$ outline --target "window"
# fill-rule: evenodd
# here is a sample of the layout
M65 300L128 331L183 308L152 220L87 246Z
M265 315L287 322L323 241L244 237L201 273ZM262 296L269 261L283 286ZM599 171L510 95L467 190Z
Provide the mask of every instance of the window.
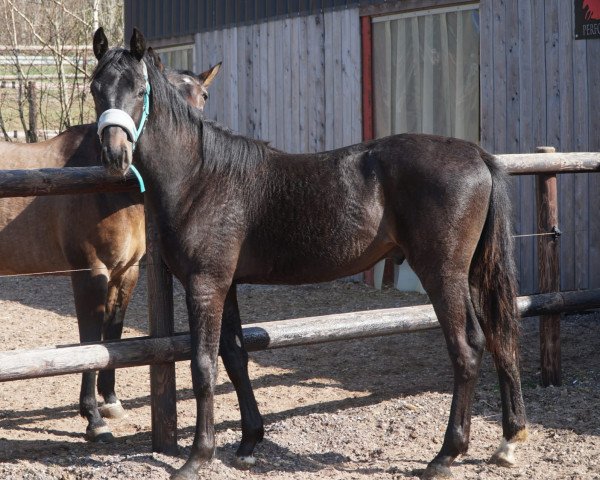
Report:
M452 7L412 12L373 18L373 54L374 128L376 137L405 132L431 133L479 141L479 14L477 5L464 5Z
M194 70L194 44L190 45L186 45L157 49L157 50L163 63L169 68L181 70Z

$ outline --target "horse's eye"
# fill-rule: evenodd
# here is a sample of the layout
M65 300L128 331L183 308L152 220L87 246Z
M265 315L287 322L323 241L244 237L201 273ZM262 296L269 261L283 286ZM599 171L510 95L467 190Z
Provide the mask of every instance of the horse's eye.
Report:
M145 95L146 91L147 90L143 89L138 92L138 97L143 97Z
M205 101L208 99L208 94L206 93L202 93L202 96Z

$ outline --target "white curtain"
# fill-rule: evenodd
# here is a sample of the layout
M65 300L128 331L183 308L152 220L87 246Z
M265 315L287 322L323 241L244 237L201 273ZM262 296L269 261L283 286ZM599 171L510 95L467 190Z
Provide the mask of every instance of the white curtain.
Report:
M373 27L373 64L375 133L377 137L406 132L430 133L456 137L479 142L479 20L477 8L459 11L419 12L374 19Z
M428 133L455 137L479 142L479 19L477 7L459 10L441 9L435 11L419 12L375 18L373 24L373 63L375 136L380 137L405 132ZM424 292L419 280L411 269L405 263L395 269L394 285L400 290ZM383 271L383 263L376 267L375 285L380 288Z

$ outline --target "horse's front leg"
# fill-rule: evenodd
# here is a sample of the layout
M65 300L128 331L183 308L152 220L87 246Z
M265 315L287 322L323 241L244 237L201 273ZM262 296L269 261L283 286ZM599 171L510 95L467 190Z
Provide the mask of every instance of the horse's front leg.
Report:
M223 313L221 330L220 353L224 366L231 381L235 388L240 408L242 425L242 439L236 454L237 465L241 468L250 468L255 462L253 452L257 443L263 440L264 432L263 420L260 414L249 377L248 370L248 355L245 348L237 299L236 285L232 285L226 297Z
M189 458L180 470L173 475L172 479L181 480L196 479L199 468L213 457L215 448L214 421L214 394L217 371L217 362L223 305L229 285L223 286L223 281L205 276L197 275L186 282L186 301L188 310L192 352L191 369L194 394L196 399L197 413L195 435Z
M88 271L76 271L71 274L71 278L78 322L80 342L96 342L101 340L102 328L107 290L107 277L103 275L93 275ZM80 413L88 422L86 433L86 438L91 441L106 442L113 442L114 438L109 427L103 419L98 408L95 392L95 386L96 372L84 372L82 376L82 380L80 396Z

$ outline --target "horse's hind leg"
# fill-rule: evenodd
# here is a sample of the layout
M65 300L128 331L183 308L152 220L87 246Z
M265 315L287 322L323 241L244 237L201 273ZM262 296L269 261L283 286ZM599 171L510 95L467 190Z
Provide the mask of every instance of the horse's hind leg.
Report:
M454 372L454 388L449 420L442 447L438 454L429 464L422 478L435 478L452 476L449 468L457 456L467 451L469 442L472 407L475 388L482 356L485 346L485 339L470 298L466 273L462 278L458 277L441 279L437 286L431 286L431 281L426 287L438 318L443 330Z
M139 276L139 267L136 265L130 267L117 277L112 279L109 283L103 327L103 341L116 340L121 338L125 314L131 297ZM124 417L125 412L115 393L115 369L107 369L99 372L97 385L99 394L104 398L104 404L98 409L103 417L116 419Z
M255 460L252 454L257 443L263 440L264 432L263 421L258 408L248 373L248 356L244 344L237 298L236 285L230 287L225 301L222 319L220 345L219 352L228 375L236 391L240 407L242 422L242 440L236 453L236 457L239 467L246 468L253 465Z
M520 382L518 350L514 338L513 341L502 342L496 349L492 350L492 354L499 378L499 382L502 406L502 416L503 438L500 446L489 461L509 468L515 464L514 451L518 442L524 442L527 438L526 417Z
M71 276L78 322L80 341L85 342L100 341L107 289L107 279L105 275L94 275L90 272L73 272ZM96 401L95 388L96 372L84 372L82 376L82 380L80 396L80 413L88 422L86 433L87 440L109 442L114 440L112 433L100 414Z

